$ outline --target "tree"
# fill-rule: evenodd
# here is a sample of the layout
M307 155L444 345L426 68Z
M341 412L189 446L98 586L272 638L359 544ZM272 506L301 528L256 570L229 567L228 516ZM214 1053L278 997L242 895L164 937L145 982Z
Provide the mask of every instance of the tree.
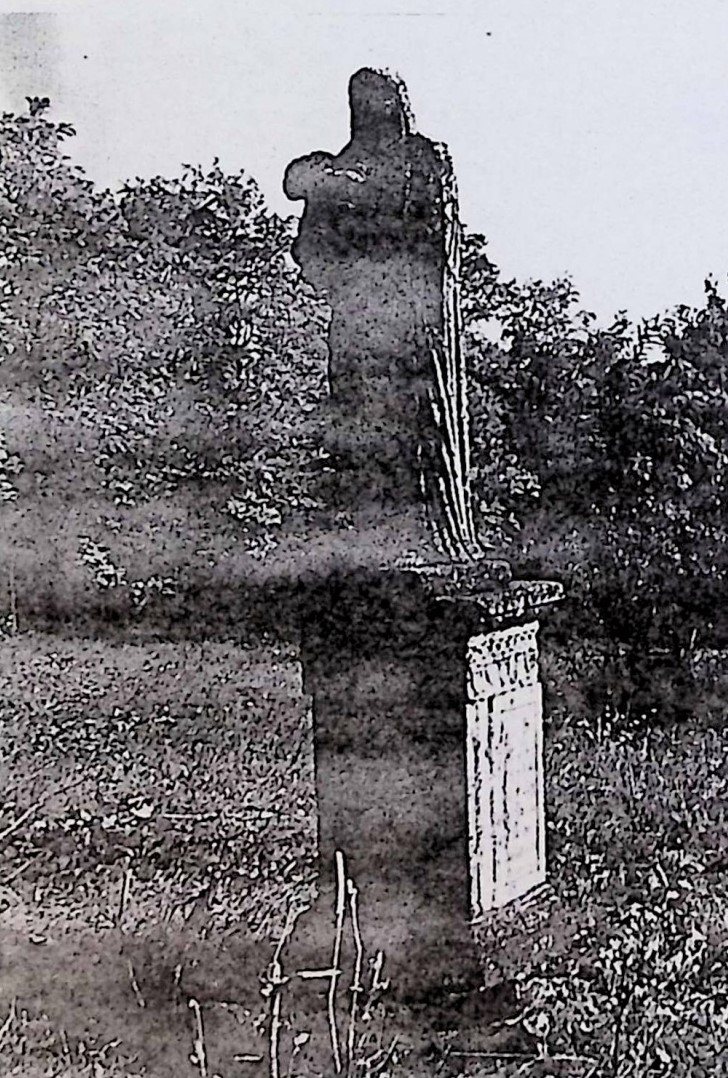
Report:
M270 543L272 529L308 509L307 488L315 447L309 416L323 388L324 312L303 287L287 258L291 225L268 212L250 178L188 168L178 181L136 181L118 199L97 190L62 152L72 128L51 122L36 108L31 116L4 116L0 129L1 268L0 329L3 350L4 426L0 460L0 487L3 491L2 546L22 594L58 611L92 599L100 585L111 598L142 605L161 589L198 587L209 568L227 557L226 578L246 571L240 548L254 552Z
M577 294L569 282L501 284L492 272L487 295L469 332L475 397L488 421L476 423L476 460L490 462L479 470L482 503L496 505L499 521L510 524L501 534L517 570L556 577L567 584L569 629L598 635L608 647L613 664L612 681L624 685L623 699L655 696L655 661L678 672L685 694L690 690L690 656L695 644L709 633L721 602L726 563L728 513L724 495L728 446L728 420L723 405L727 338L726 304L711 283L703 310L681 309L636 327L620 316L607 330L596 325L593 315L580 311ZM481 331L486 319L491 324L488 340Z

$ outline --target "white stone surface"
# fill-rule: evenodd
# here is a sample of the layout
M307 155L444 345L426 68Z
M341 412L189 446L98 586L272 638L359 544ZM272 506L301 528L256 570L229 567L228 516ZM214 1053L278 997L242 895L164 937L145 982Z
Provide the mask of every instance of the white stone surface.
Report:
M522 896L546 880L542 721L542 693L538 675L537 621L525 625L472 637L468 644L467 759L469 850L472 916L474 920Z

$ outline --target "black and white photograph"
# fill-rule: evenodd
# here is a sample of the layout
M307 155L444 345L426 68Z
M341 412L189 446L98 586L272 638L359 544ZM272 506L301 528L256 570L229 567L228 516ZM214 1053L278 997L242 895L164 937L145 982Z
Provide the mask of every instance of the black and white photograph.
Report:
M717 0L0 0L0 1078L717 1078L728 1073L728 342L728 2Z

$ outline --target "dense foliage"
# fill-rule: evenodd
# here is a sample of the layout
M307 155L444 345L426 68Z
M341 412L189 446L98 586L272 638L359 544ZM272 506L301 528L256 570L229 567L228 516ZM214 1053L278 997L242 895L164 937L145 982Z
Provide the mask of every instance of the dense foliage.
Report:
M316 448L315 414L325 387L325 311L301 281L290 259L291 224L269 211L250 177L188 167L178 179L135 180L117 196L97 189L63 152L73 128L47 119L45 102L34 102L28 115L0 118L0 414L0 559L7 568L0 595L10 625L44 616L57 620L103 601L123 617L154 604L155 597L236 587L265 565L267 553L315 507L315 477L325 464ZM568 583L570 624L607 642L630 691L639 683L638 657L651 650L678 666L719 621L726 562L725 480L728 446L724 372L728 355L728 308L712 281L701 309L680 308L637 327L621 316L606 328L582 309L572 282L506 282L492 263L483 236L468 235L463 258L464 345L470 369L474 473L481 528L496 550L507 549L518 571L552 575Z
M71 128L47 121L42 110L30 116L5 115L0 123L0 197L3 223L0 233L3 423L0 450L0 495L3 499L2 562L11 568L15 605L51 608L61 615L95 601L100 588L122 610L145 605L153 594L201 586L216 574L234 583L247 569L238 563L241 551L254 557L265 549L271 527L307 509L307 474L315 455L308 418L324 386L324 313L300 282L289 258L290 224L267 210L252 179L188 167L178 180L135 181L117 197L97 190L62 152Z
M721 621L727 546L726 478L728 465L728 415L724 387L728 348L728 310L713 281L706 282L706 304L698 310L682 307L636 327L621 315L606 329L581 308L571 282L508 284L482 272L487 260L483 237L473 237L470 264L480 261L480 275L473 275L480 304L466 296L467 336L476 420L474 428L477 478L486 524L494 528L521 570L552 576L566 583L571 599L566 614L572 635L583 632L606 643L612 675L616 662L625 699L649 696L656 662L674 670L675 702L690 689L691 657L696 645L709 646Z

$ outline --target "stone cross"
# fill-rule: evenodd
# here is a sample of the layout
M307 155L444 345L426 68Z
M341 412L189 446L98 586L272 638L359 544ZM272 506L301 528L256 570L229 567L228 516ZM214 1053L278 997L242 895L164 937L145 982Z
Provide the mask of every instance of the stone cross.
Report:
M560 586L541 581L513 581L506 563L486 560L477 541L471 503L466 377L460 349L457 294L460 233L454 179L446 150L415 132L403 84L389 76L365 68L350 79L351 138L339 155L317 152L289 165L284 190L305 203L294 253L304 276L331 305L329 383L324 427L336 477L331 504L347 518L352 555L306 589L302 606L303 685L312 696L318 811L322 929L311 945L326 949L331 917L334 859L340 850L360 890L362 930L369 953L384 950L394 986L404 1000L432 1000L439 990L476 985L481 974L470 922L533 889L546 879L540 688L537 661L537 611L560 597ZM354 546L370 541L381 522L388 522L398 540L394 554L367 570L355 566Z

